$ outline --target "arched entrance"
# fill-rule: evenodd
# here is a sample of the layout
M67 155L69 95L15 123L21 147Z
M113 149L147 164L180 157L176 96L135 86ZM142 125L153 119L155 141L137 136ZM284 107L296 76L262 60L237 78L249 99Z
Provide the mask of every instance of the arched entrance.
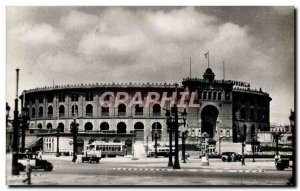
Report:
M205 132L209 134L209 137L213 138L215 135L216 125L216 121L219 113L218 109L214 106L210 105L203 107L201 114L201 121L202 119L201 126L201 132L203 133Z
M156 122L152 124L152 128L151 133L152 141L156 140L155 139L155 133L157 133L157 140L160 141L161 139L162 130L162 126L161 123L157 122Z
M84 127L85 131L92 131L93 129L93 124L91 122L87 122Z

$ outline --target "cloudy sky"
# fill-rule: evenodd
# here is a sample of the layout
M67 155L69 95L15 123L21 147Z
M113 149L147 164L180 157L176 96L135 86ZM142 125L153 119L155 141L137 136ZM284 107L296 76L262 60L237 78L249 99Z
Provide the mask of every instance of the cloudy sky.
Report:
M51 86L54 78L56 85L87 83L118 82L179 82L189 75L189 58L192 58L192 77L201 77L207 67L204 52L210 51L210 66L216 75L216 79L223 79L222 63L225 59L226 71L226 79L249 82L252 88L261 88L272 96L271 107L271 123L288 123L289 110L294 109L294 11L292 7L7 7L7 68L7 100L12 107L15 94L15 68L20 67L20 92L25 89L47 86Z

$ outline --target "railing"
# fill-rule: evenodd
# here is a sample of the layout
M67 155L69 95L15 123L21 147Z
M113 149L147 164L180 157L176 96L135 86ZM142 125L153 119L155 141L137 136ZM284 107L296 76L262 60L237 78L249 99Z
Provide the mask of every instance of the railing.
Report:
M143 112L135 112L135 116L143 116Z
M126 116L126 112L118 112L118 116Z
M48 118L53 118L53 114L48 114Z
M101 112L101 116L109 116L109 112Z

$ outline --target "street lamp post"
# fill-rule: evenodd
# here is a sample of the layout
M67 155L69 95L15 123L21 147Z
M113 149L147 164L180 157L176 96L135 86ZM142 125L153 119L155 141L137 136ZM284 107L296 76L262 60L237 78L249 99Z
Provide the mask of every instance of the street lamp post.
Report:
M76 109L74 109L74 120L72 124L71 125L71 132L73 135L73 155L72 162L76 162L77 158L76 151L77 153L77 139L78 129L78 125L76 121Z
M155 138L154 136L155 140L155 158L159 157L157 155L157 129L155 129Z
M19 70L17 67L16 72L16 90L15 107L14 113L13 128L13 139L12 152L12 175L18 175L20 174L18 166L18 162L19 144L19 126L18 111L18 88L19 74Z
M182 132L182 157L183 163L186 163L185 148L186 150L185 146L185 142L187 131L183 131L185 132Z
M25 152L25 133L28 128L28 126L27 122L29 119L29 108L27 108L26 106L22 108L22 134L21 132L22 138L21 145L22 151L20 152Z
M242 137L242 157L241 164L242 166L245 165L245 161L244 150L245 142L244 144L245 138L245 136L243 132L241 139Z
M168 154L169 156L168 167L172 167L173 166L172 155L172 128L171 115L169 110L167 110L165 116L166 114L167 127L169 130L169 154Z
M59 129L59 111L57 114L57 120L58 122L56 131L58 132L56 132L57 138L57 146L56 153L56 157L60 157L59 146L59 138L60 134Z
M219 139L219 153L221 156L221 136Z
M252 141L252 146L251 144L252 148L252 162L255 162L255 147L254 149L255 145L255 139L253 136Z
M148 137L146 137L146 157L148 153L148 148L149 150L148 145Z

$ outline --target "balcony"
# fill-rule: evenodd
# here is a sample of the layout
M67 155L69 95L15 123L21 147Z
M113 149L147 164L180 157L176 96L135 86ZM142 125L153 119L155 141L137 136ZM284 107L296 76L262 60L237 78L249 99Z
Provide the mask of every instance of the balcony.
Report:
M48 114L47 117L51 119L53 118L53 114Z
M106 117L110 116L109 115L109 112L101 112L101 116Z
M152 117L161 117L161 112L154 112L156 113L152 113Z
M126 116L126 112L118 112L118 116Z
M59 118L64 118L65 117L65 113L59 113Z
M135 116L143 116L143 112L135 112Z

